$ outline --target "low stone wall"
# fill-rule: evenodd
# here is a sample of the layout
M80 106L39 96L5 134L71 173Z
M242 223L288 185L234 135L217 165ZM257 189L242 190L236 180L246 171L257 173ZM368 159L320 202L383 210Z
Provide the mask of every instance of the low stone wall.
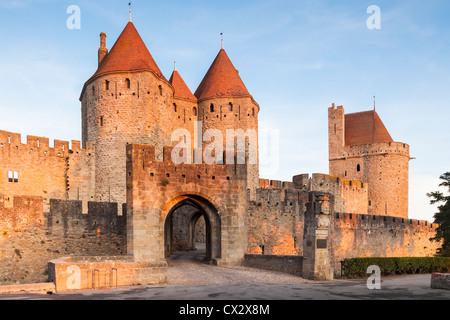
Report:
M69 257L56 260L49 262L49 281L54 283L57 292L67 291L104 288L141 285L158 285L167 283L167 270L168 266L165 261L157 262L134 262L132 256L123 256L119 257Z
M441 289L450 290L450 274L434 273L436 274L432 274L431 283L431 288L434 289Z
M244 265L248 267L257 268L261 269L281 272L295 275L300 276L302 275L303 256L295 256L273 255L245 255Z

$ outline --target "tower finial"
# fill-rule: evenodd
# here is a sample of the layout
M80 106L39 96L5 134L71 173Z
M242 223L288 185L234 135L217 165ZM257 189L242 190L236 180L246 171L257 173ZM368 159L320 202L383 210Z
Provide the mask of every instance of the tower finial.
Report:
M221 35L221 49L224 49L223 40L223 33L219 34Z
M132 22L132 15L131 4L133 3L129 2L129 21Z
M374 111L376 111L376 96L372 97L374 98Z
M176 61L174 61L174 71L176 71Z

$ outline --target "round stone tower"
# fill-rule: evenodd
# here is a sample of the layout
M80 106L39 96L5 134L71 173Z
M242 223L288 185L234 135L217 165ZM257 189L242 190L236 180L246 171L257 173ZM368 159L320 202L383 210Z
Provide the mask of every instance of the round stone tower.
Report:
M85 83L80 99L82 106L82 143L91 142L95 144L95 201L117 202L121 204L126 202L126 145L133 143L150 144L156 146L157 159L162 159L163 147L170 144L172 126L175 115L172 111L174 88L165 78L158 67L132 22L129 22L121 34L109 53L105 46L106 35L102 33L100 42L98 71Z
M224 159L228 164L237 152L237 162L247 163L247 188L254 191L259 185L258 125L259 106L250 94L247 89L224 49L222 48L215 59L195 93L198 100L199 115L198 120L202 122L203 146L203 153L209 153L208 146L217 139L223 138Z

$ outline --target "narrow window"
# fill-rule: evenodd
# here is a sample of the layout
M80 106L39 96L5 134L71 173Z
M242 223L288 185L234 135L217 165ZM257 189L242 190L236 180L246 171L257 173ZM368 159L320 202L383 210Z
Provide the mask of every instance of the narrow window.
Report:
M105 90L109 90L109 86L110 82L106 80L105 83Z
M214 111L214 104L211 104L210 107L210 112L213 113Z
M127 77L126 82L127 89L130 89L131 88L131 84L130 79L129 80Z
M19 175L18 177L18 172L16 171L14 171L14 183L18 183Z
M95 96L95 88L93 85L92 90L92 95Z
M102 115L99 119L99 122L100 126L103 126L104 122L103 117Z
M252 111L252 116L255 117L255 108L253 108Z
M194 116L195 116L199 115L197 113L197 108L195 107L194 106L193 111Z
M357 171L360 172L361 171L361 167L358 163L357 167Z
M8 174L8 182L13 182L13 171L9 171Z
M160 84L159 87L159 91L161 97L163 94L162 86Z
M337 128L335 123L334 125L334 134L338 133L337 132Z
M177 105L175 103L173 104L174 112L177 112Z
M230 101L229 105L229 109L231 113L233 110L233 105Z

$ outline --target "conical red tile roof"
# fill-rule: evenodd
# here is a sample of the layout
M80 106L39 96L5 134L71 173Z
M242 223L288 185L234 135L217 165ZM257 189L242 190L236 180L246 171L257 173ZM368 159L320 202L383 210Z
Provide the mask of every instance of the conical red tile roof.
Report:
M174 97L177 98L187 99L190 100L197 101L197 98L194 96L177 70L174 70L170 79L169 82L174 88L175 90Z
M194 95L200 100L215 97L226 96L241 96L250 95L246 87L241 79L237 70L236 70L224 49L221 49L219 53L205 76Z
M121 71L133 71L150 69L154 72L161 78L166 80L153 58L132 22L129 22L110 51L105 57L99 66L97 72L91 77L93 78L103 74Z
M381 142L394 142L392 138L376 111L369 111L365 112L356 113L345 115L345 145L356 145L369 144Z

